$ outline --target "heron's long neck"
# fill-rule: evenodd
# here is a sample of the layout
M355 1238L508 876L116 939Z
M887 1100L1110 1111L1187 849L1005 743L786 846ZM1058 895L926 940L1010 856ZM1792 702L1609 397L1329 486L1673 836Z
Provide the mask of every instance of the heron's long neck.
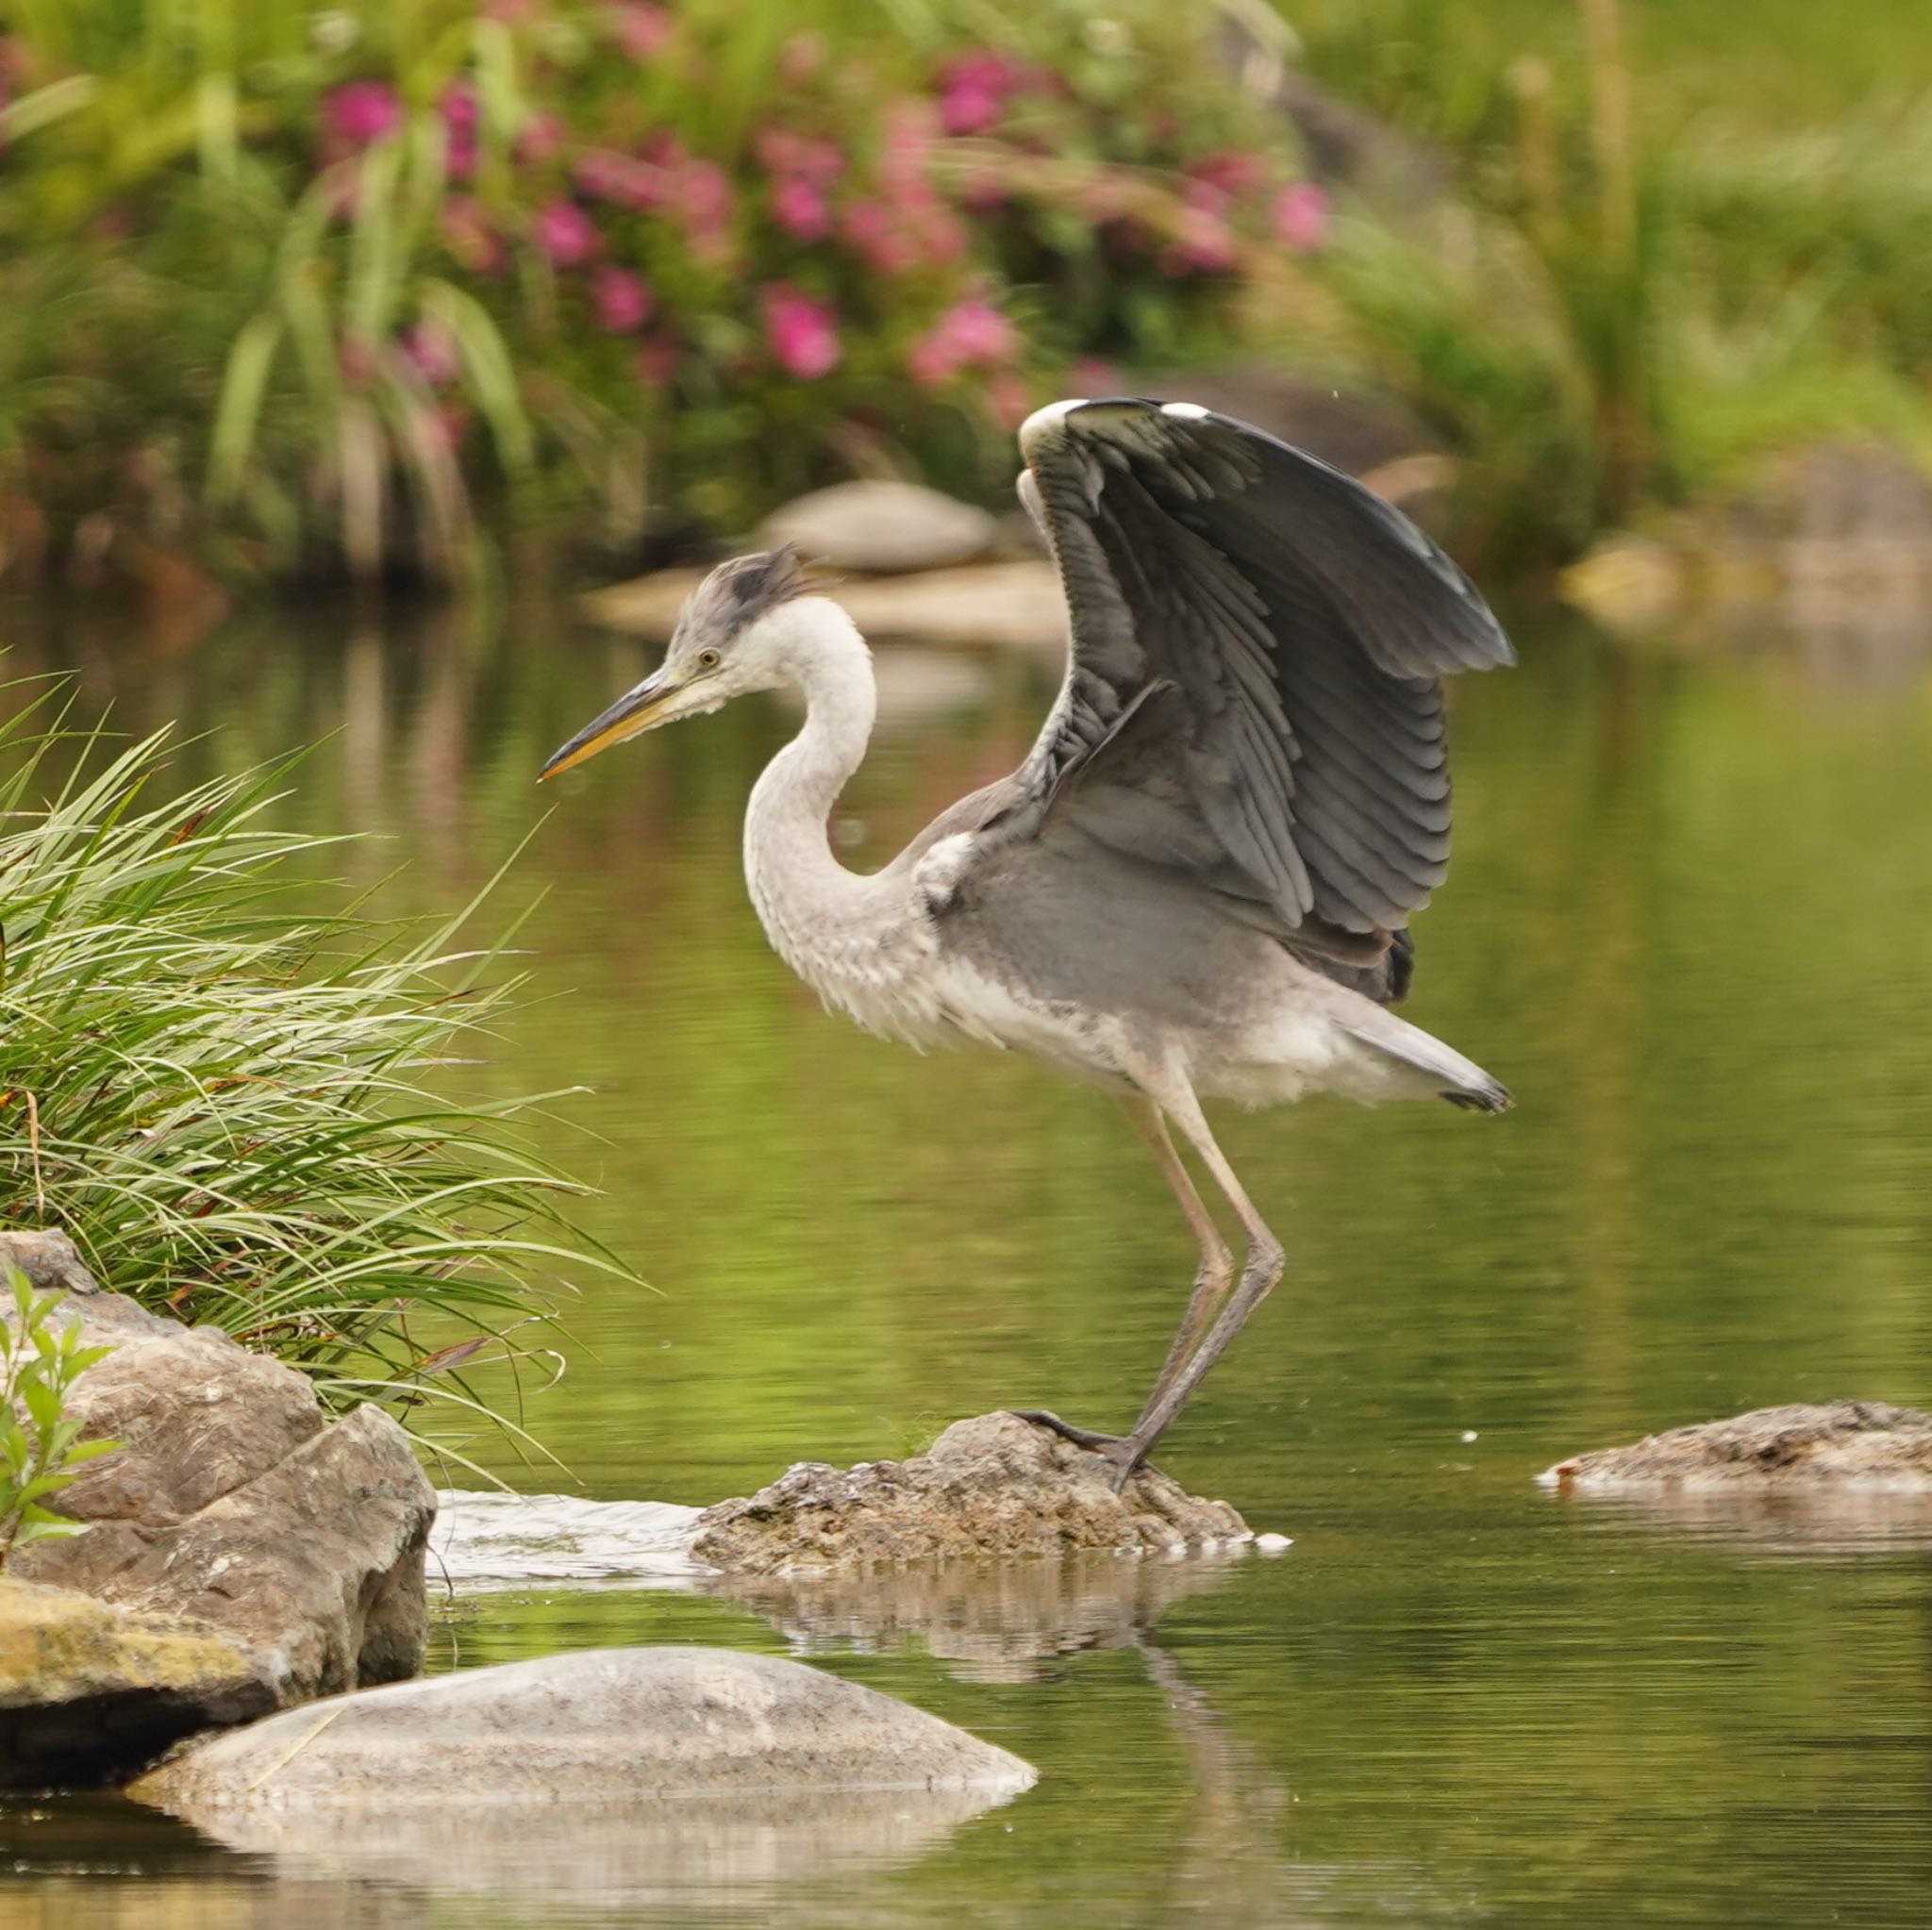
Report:
M793 631L792 647L786 651L791 675L805 696L808 718L799 735L772 759L753 790L745 821L744 863L753 902L776 949L807 975L829 946L836 947L867 914L870 881L846 870L832 855L827 820L837 798L864 756L875 717L876 697L869 650L844 611L824 598L800 599L769 620Z

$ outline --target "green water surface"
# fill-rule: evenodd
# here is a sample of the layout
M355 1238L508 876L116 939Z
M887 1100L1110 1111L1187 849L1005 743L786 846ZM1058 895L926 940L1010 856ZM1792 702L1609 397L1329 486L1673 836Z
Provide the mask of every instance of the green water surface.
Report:
M1367 1112L1331 1102L1224 1121L1224 1145L1290 1247L1289 1277L1170 1438L1163 1464L1295 1545L1219 1568L1121 1566L1067 1589L784 1593L754 1601L617 1588L475 1594L440 1612L440 1667L608 1642L699 1641L803 1655L967 1724L1039 1765L1036 1789L947 1830L843 1855L669 1859L650 1881L535 1828L527 1858L464 1847L412 1875L224 1851L189 1830L99 1801L0 1810L0 1922L14 1927L775 1922L833 1926L1915 1924L1932 1922L1932 1539L1897 1515L1681 1517L1563 1503L1531 1478L1566 1453L1772 1402L1855 1396L1932 1405L1932 1050L1924 1015L1932 899L1932 674L1914 639L1797 638L1749 649L1615 648L1531 608L1513 614L1524 664L1455 690L1459 843L1449 885L1421 922L1413 1016L1512 1085L1520 1109L1492 1121L1429 1105ZM1025 1063L975 1054L919 1058L824 1015L764 946L738 873L740 808L791 718L765 699L615 753L538 794L541 757L648 665L651 652L539 610L380 629L337 616L243 621L178 647L102 618L16 616L14 665L76 667L90 706L209 734L183 767L234 766L334 730L304 774L304 820L392 833L404 903L457 902L536 825L504 906L549 890L522 933L537 994L475 1082L491 1092L586 1084L550 1152L602 1186L589 1219L657 1292L585 1285L564 1381L525 1415L571 1473L493 1463L518 1484L688 1503L747 1490L791 1460L902 1454L959 1414L1041 1402L1102 1426L1130 1419L1186 1295L1191 1244L1147 1159L1108 1103ZM841 815L851 862L874 863L950 798L1017 762L1051 693L1053 668L1018 657L897 653L889 720Z

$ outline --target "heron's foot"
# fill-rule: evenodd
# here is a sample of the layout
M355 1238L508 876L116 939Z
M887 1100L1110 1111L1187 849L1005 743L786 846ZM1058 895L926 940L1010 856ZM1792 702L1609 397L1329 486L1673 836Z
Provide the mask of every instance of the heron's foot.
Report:
M1007 1410L1017 1418L1046 1427L1080 1448L1094 1453L1112 1465L1114 1491L1120 1492L1128 1481L1143 1465L1147 1450L1137 1438L1108 1435L1078 1427L1049 1410Z

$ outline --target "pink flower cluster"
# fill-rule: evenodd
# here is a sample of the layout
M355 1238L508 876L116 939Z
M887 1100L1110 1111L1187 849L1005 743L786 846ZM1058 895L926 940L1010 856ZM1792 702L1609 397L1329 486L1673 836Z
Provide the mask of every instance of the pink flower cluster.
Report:
M729 177L716 162L694 156L673 135L656 136L636 155L603 149L585 150L576 159L572 172L576 190L586 197L635 212L666 212L677 218L694 253L715 266L729 262L736 194Z
M769 204L774 220L780 228L799 241L820 241L831 232L832 222L828 191L841 178L845 171L845 156L833 142L783 129L769 129L759 135L757 145L758 158L770 177Z
M987 132L1005 118L1009 100L1040 86L1041 75L1030 64L995 50L982 49L958 55L941 65L937 77L940 118L946 134L959 136Z
M824 116L857 100L849 74L832 90L825 38L808 28L775 50L789 92L751 141L755 165L734 174L642 113L665 82L702 87L715 69L707 29L673 0L592 0L601 51L564 119L538 110L508 133L494 127L472 79L455 78L433 103L450 189L439 215L441 242L462 273L501 282L493 306L514 298L505 274L514 245L548 262L578 326L622 340L640 382L655 389L673 379L689 316L750 305L768 368L810 384L858 362L868 371L894 359L921 391L962 397L1009 422L1027 408L1025 342L1000 305L999 259L1015 241L1029 261L1063 254L1024 179L1029 142L1059 144L1061 121L1085 115L1073 150L1108 155L1050 206L1104 232L1124 276L1217 277L1238 274L1257 244L1308 255L1326 244L1331 208L1319 185L1286 180L1277 156L1230 147L1187 158L1187 122L1167 99L1139 107L1131 139L1116 139L1103 117L1113 110L1047 70L991 47L953 53L910 94L863 97L867 125L849 129ZM402 132L408 114L395 87L361 78L337 86L323 98L323 156L341 164ZM461 381L459 346L441 324L422 317L398 334L391 348L425 385L452 391ZM486 10L516 30L546 18L546 0L486 0ZM1174 198L1148 190L1148 172L1165 158ZM537 58L529 81L541 91L549 70Z
M1330 206L1326 191L1312 182L1295 182L1282 189L1273 202L1270 220L1275 239L1293 252L1305 254L1316 253L1325 244L1329 232Z
M1020 339L1010 320L979 296L972 296L950 307L909 350L906 363L914 379L928 390L942 387L966 368L1008 365L1020 351Z
M786 372L802 380L818 380L831 372L842 358L834 311L829 304L808 295L790 283L782 282L765 286L760 291L766 336L774 358Z
M931 155L939 129L930 104L909 99L896 102L887 110L878 172L880 194L851 200L844 208L840 224L842 239L875 273L890 276L959 261L967 252L968 237L956 213L940 195L931 178Z
M347 82L332 91L323 101L323 124L325 144L337 154L362 150L400 129L405 115L398 92L386 83L366 79Z

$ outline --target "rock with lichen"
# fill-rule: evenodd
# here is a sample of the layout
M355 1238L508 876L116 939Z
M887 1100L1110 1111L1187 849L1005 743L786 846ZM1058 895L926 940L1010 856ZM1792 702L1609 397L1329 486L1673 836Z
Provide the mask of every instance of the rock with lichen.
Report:
M1757 1410L1730 1419L1677 1427L1630 1445L1588 1452L1557 1463L1539 1477L1545 1485L1581 1489L1807 1489L1834 1488L1932 1492L1932 1414L1880 1403L1843 1401L1823 1406L1790 1405Z
M75 1591L0 1579L0 1789L90 1783L146 1763L180 1738L205 1728L245 1721L275 1706L275 1691L258 1663L234 1640L209 1626L187 1619L118 1607Z
M728 1573L767 1574L815 1569L885 1567L918 1561L1060 1556L1083 1550L1172 1554L1241 1545L1253 1538L1240 1515L1226 1503L1197 1498L1154 1468L1141 1468L1117 1493L1112 1465L1041 1425L1004 1411L955 1423L924 1454L900 1461L867 1462L843 1471L820 1463L799 1463L755 1495L719 1503L701 1515L692 1552L697 1560Z

